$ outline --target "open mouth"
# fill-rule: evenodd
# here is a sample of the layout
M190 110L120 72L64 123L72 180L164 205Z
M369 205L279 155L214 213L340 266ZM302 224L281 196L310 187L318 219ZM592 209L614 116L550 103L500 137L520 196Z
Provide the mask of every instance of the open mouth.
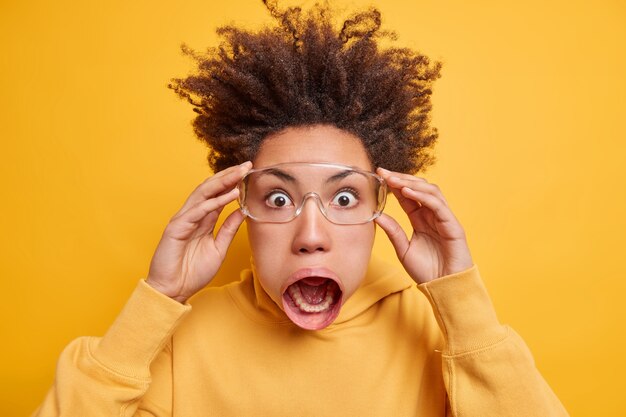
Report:
M287 287L283 294L283 308L290 320L300 327L309 330L319 330L324 328L331 324L338 316L341 306L342 292L338 284L335 280L329 278L316 276L309 276L298 280Z

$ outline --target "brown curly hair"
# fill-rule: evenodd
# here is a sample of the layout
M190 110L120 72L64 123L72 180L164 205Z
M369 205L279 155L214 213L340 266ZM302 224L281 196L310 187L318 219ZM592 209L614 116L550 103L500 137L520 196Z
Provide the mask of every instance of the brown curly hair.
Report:
M222 41L219 47L210 49L202 56L184 44L181 50L197 62L198 72L183 79L174 78L168 86L193 105L198 116L193 121L194 133L209 146L208 162L214 172L253 159L265 138L288 127L327 124L348 131L361 139L373 165L404 173L417 173L435 162L435 157L427 152L434 146L438 135L436 129L430 126L432 82L440 76L441 62L431 63L428 57L410 49L393 47L382 49L378 42L382 39L396 40L393 33L381 30L381 13L375 8L357 13L343 22L340 30L334 27L328 5L317 4L305 13L298 6L280 10L273 0L262 0L277 25L252 32L229 25L216 29Z

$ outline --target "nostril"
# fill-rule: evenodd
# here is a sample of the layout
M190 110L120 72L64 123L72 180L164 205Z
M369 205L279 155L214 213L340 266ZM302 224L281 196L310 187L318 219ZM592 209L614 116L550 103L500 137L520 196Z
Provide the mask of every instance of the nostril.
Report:
M305 247L300 248L299 251L301 253L318 252L323 252L326 250L321 246L311 250Z

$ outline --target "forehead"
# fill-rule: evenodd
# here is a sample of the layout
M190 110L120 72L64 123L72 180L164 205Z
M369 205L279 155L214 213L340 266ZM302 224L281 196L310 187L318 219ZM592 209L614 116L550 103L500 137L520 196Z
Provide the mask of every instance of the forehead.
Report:
M253 161L254 168L260 168L290 162L320 162L333 163L357 167L369 171L373 169L365 148L359 138L346 131L330 126L318 125L293 128L288 128L265 139L259 151Z
M314 163L288 162L261 168L254 168L248 175L248 181L257 186L263 185L270 186L278 181L288 184L317 184L333 186L337 184L343 184L345 179L352 184L364 186L371 183L372 186L377 178L374 174L356 167L323 163Z

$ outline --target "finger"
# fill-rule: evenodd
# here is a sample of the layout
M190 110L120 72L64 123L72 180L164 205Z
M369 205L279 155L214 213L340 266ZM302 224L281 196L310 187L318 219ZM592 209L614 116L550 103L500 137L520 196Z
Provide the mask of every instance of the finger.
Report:
M235 188L226 193L210 199L201 202L195 205L178 218L182 221L195 224L203 220L208 215L218 209L222 208L227 204L235 200L239 194L239 190Z
M223 207L238 197L239 190L235 188L229 192L212 199L201 202L184 213L178 215L170 220L163 234L164 237L178 241L186 241L212 232L219 213Z
M236 185L250 169L253 164L249 161L242 164L225 169L208 178L195 189L190 195L178 213L185 212L193 206L201 202L221 194L236 186Z
M399 259L402 261L409 247L409 241L404 231L395 219L384 213L374 220L385 232L393 246Z
M423 178L397 172L387 170L379 167L376 172L383 177L388 185L388 189L396 196L405 212L410 213L422 207L420 201L408 200L402 195L401 191L402 187L408 187L422 191L428 192L438 197L447 205L447 201L439 188L436 184L430 184Z
M387 183L391 183L390 186L394 188L400 188L403 186L410 186L410 184L422 184L424 187L435 195L439 195L442 199L446 200L437 184L430 183L424 178L409 174L386 170L386 169L379 167L377 169L377 173L384 178Z
M426 192L442 200L447 205L447 201L441 191L441 190L436 184L432 184L421 178L414 177L410 176L406 176L400 177L392 175L385 179L387 183L391 189L400 189L403 187L408 187L415 190L419 191Z
M380 167L378 168L377 169L377 173L385 179L385 180L390 177L395 177L407 179L411 179L425 182L426 180L425 178L419 177L409 174L402 173L388 170L381 167Z
M389 188L389 191L395 196L399 203L403 211L409 215L422 207L421 201L409 198L403 195L401 189Z
M241 210L236 210L225 219L215 238L215 245L219 253L223 256L225 255L237 231L245 218L245 216Z
M408 199L415 201L419 201L423 206L429 208L440 222L447 222L456 221L456 219L451 211L444 201L429 193L412 189L408 187L401 188L402 195Z
M201 222L201 226L205 223L210 223L213 225L210 227L214 227L217 220L223 210L226 206L220 206L207 215Z
M196 204L200 202L216 196L230 190L233 187L239 182L251 167L251 162L247 161L242 164L225 169L208 178L192 192L183 206L180 211L185 211Z
M194 234L194 236L200 236L208 234L213 232L218 219L225 206L222 206L211 212L204 217L199 223L197 229Z

